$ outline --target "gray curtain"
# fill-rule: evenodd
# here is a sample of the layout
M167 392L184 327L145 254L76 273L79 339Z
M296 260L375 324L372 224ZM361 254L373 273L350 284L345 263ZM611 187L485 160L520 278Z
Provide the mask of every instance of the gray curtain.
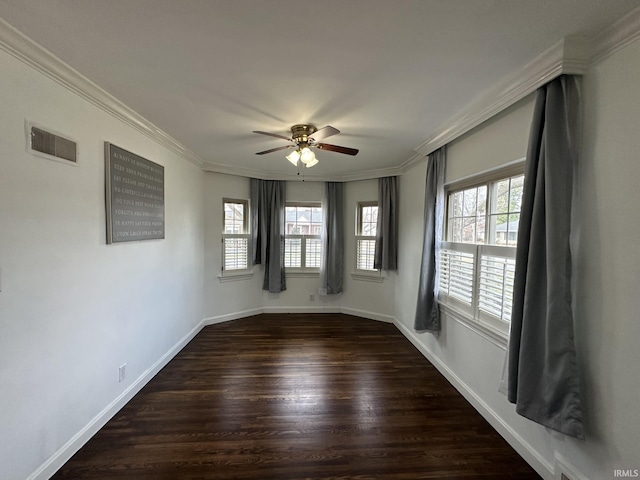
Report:
M510 338L508 356L508 400L515 404L519 414L547 427L577 438L584 438L581 403L574 340L571 280L572 263L570 243L574 165L578 158L580 105L578 78L574 76L561 76L538 90L531 129L525 169L525 181L516 255L516 265Z
M397 270L398 227L398 198L397 177L389 177L379 178L378 183L378 213L376 233L376 240L374 256L374 268L384 270Z
M285 181L251 179L250 191L251 197L251 217L253 260L253 264L263 264L265 272L263 284L263 289L273 293L277 293L286 289L284 264L285 222Z
M322 295L342 293L344 273L344 215L343 184L336 182L326 182L323 204L323 216L322 231L323 255L320 270L320 286L319 293Z
M437 293L438 284L437 277L437 260L439 253L439 243L442 239L442 227L444 212L444 175L446 163L446 152L444 146L428 156L425 194L424 215L424 236L418 292L418 297L414 327L418 331L428 331L432 333L438 333L440 329L440 320Z

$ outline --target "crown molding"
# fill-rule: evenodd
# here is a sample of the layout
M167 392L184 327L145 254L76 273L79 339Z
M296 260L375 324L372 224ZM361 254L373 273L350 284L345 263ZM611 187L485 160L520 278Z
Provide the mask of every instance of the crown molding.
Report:
M489 90L476 101L447 121L428 138L414 149L417 153L398 166L335 176L312 175L279 175L257 170L206 161L63 61L0 18L0 49L8 53L104 111L165 147L182 158L207 171L232 175L268 179L322 181L357 181L403 174L427 155L462 135L514 104L557 76L564 74L584 75L591 64L598 63L640 37L640 6L591 39L579 37L566 37Z
M431 153L479 125L525 97L543 85L562 74L575 74L580 75L585 74L589 66L589 41L581 37L565 37L533 60L498 84L487 91L475 102L458 114L453 117L424 142L418 146L414 150L423 156Z
M307 174L302 169L300 174L275 174L253 169L249 169L242 167L206 162L202 167L204 171L209 172L255 178L265 180L309 181L313 181L350 182L354 181L375 179L388 176L401 175L405 171L400 167L392 167L379 169L375 169L343 175L329 175Z
M421 153L417 153L401 164L401 169L402 173L405 173L412 167L425 159L425 155L419 154Z
M638 7L591 39L592 50L591 65L596 64L633 42L640 38L640 7Z
M0 49L51 79L92 104L165 147L182 158L201 168L204 162L200 157L142 116L111 95L89 79L9 24L0 18Z

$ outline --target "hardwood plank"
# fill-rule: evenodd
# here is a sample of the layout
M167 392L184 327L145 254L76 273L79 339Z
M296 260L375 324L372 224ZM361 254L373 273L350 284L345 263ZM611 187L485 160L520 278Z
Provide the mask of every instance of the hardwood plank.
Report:
M197 479L201 480L232 479L452 479L536 479L540 478L393 325L338 314L265 314L205 328L52 478L56 479L91 478L127 480Z

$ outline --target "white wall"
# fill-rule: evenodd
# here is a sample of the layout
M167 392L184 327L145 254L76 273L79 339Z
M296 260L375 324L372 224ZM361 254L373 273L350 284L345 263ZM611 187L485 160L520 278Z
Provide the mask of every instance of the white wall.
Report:
M533 93L514 105L447 145L447 163L445 175L445 183L449 183L493 168L502 166L506 163L523 158L526 154L530 126L532 118L535 96Z
M206 220L206 259L204 297L204 316L210 323L235 318L241 313L313 311L342 312L365 316L377 319L391 321L393 316L394 274L390 274L380 283L354 279L351 274L355 268L355 218L357 203L363 201L377 200L377 180L370 180L346 183L344 188L345 210L345 267L344 290L340 295L318 296L319 275L301 276L293 274L287 275L287 290L276 294L261 290L265 270L260 266L253 267L253 278L230 282L220 283L221 258L222 198L249 198L249 178L207 172L205 186ZM288 202L322 202L324 182L288 181L286 185L286 198Z
M514 409L497 390L505 352L504 348L482 337L451 317L443 316L443 329L439 337L413 332L419 268L415 261L422 248L422 207L407 208L410 199L423 197L426 161L416 165L401 178L400 256L399 275L396 281L395 312L400 327L470 401L544 477L554 478L556 459L567 465L574 478L602 479L614 477L613 469L640 469L639 451L640 439L640 378L636 372L640 361L640 326L637 313L640 309L637 289L640 279L640 252L637 247L640 229L637 219L640 138L636 133L640 122L640 43L636 42L593 67L584 78L584 142L580 176L582 229L578 258L578 280L575 318L577 346L581 366L587 439L583 442L553 433L515 414ZM455 142L448 151L448 182L525 156L529 122L524 119L533 106L529 97L497 119L479 127ZM526 133L517 132L526 125Z
M0 267L2 271L0 301L0 477L4 480L24 480L104 410L202 320L203 242L203 174L199 169L23 63L0 50ZM166 240L105 245L104 141L108 141L165 166L165 186ZM26 152L25 119L67 134L78 141L80 158L76 167L37 157ZM127 362L127 380L118 384L118 366Z
M260 267L254 267L254 274L252 278L222 283L219 278L222 272L222 249L221 238L223 226L223 199L228 198L249 200L250 194L250 178L207 172L205 176L205 265L204 298L204 318L210 323L231 319L250 314L258 309L262 309L262 298L261 291L263 275Z
M358 202L369 201L378 201L378 179L350 182L345 184L345 269L344 290L342 302L343 312L375 319L389 321L393 319L393 310L396 272L383 272L384 279L382 283L377 283L353 277L352 273L355 269L356 257L355 229L356 225L356 211Z
M640 225L638 217L640 170L639 154L640 150L640 90L640 42L637 41L590 69L584 81L584 152L581 164L581 208L582 228L578 259L576 325L577 343L584 389L588 441L584 443L568 441L559 448L594 479L612 477L613 469L640 468L640 376L637 369L640 364L640 324L639 319L640 251L638 244Z

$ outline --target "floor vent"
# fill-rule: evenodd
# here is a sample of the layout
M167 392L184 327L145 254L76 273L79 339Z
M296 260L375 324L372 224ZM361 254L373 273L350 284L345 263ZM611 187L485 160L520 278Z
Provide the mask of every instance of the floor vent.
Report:
M28 146L31 153L42 154L47 157L62 160L76 164L77 162L77 144L73 141L30 124L28 130Z

